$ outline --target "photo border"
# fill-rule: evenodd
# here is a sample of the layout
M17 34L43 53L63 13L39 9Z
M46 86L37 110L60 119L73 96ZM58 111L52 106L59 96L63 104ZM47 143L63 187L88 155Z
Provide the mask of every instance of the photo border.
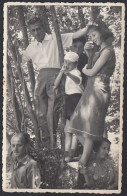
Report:
M4 76L3 87L3 100L4 98L3 113L4 117L3 118L3 125L4 129L3 134L3 152L2 156L3 160L3 170L2 174L3 180L3 191L12 193L14 192L18 193L20 192L25 193L23 192L36 193L44 193L48 192L53 193L101 193L107 193L105 194L118 193L118 195L121 191L122 183L121 184L122 176L122 148L123 138L123 134L121 133L120 143L119 143L121 147L119 150L120 150L119 155L119 176L121 180L119 180L119 190L69 190L57 189L23 189L4 189L4 187L6 183L5 177L6 173L6 159L5 155L6 143L6 117L5 119L6 111L5 113L6 107L6 66L5 66L7 61L6 57L7 55L6 51L7 47L7 37L6 39L7 31L7 21L6 17L7 7L9 5L14 5L14 3L18 6L19 5L31 5L29 4L36 5L61 5L59 4L66 5L72 5L71 3L50 3L52 2L46 3L40 3L34 2L36 3L27 2L9 2L4 4L4 33L3 38L4 36L4 42L3 46L4 50L4 56L3 61L4 65L3 72ZM94 4L90 2L90 3L85 2L81 3L77 2L75 4L74 2L73 5L76 5L80 5L80 6L84 4L88 6L90 5L94 6L95 5L103 6L107 4L109 5L109 4L113 6L122 6L122 29L123 27L122 36L121 51L123 51L123 55L121 63L123 66L121 66L121 71L120 90L120 132L122 132L123 126L123 90L124 67L124 53L125 33L125 8L124 3L110 3L94 3Z

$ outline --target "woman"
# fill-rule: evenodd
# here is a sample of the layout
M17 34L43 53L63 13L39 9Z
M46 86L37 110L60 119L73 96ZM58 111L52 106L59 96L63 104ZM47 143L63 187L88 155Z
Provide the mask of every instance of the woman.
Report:
M118 172L114 162L110 156L109 155L110 148L111 142L106 138L102 138L102 140L97 143L95 143L94 148L94 153L92 158L90 159L89 164L89 165L86 171L84 170L83 172L85 180L84 188L86 187L92 189L116 189L118 186Z
M99 22L98 24L90 25L88 28L88 35L92 42L93 43L87 42L86 43L84 48L88 57L92 67L91 69L87 69L87 65L82 69L83 73L88 76L88 80L87 85L83 94L71 118L69 126L69 132L76 135L79 140L83 146L83 153L79 161L79 167L86 167L86 165L93 147L93 142L97 140L101 140L104 132L104 124L105 118L109 104L110 96L110 89L109 85L110 81L110 77L112 76L115 66L115 54L112 46L108 44L110 38L112 39L113 35L111 31L104 25ZM93 48L94 48L94 44L100 47L99 51L95 53L93 57L91 56ZM91 60L92 57L92 62Z

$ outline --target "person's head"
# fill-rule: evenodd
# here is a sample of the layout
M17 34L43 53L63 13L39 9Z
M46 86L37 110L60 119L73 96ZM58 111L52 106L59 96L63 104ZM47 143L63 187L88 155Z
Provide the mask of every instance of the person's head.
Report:
M84 37L79 37L81 38L74 39L72 45L71 49L73 53L74 52L76 53L80 56L83 52L84 50L84 46L86 42L86 38Z
M66 55L64 57L64 65L68 71L70 71L77 67L79 57L78 54L77 54L74 52L70 52L66 53Z
M96 141L93 148L94 150L97 154L97 158L102 159L108 158L107 157L109 153L111 142L106 138L102 138L102 140L97 142Z
M16 133L12 136L11 141L11 146L12 152L14 156L14 157L19 158L25 156L27 153L27 146L29 142L28 135L24 133Z
M98 46L99 46L104 42L110 38L112 38L112 42L113 40L113 34L105 24L104 22L99 22L95 24L89 26L88 29L87 33L91 41L93 41L93 43L94 43Z
M30 19L27 24L28 24L29 29L31 34L38 42L42 42L44 38L45 34L45 30L43 25L41 19L37 17L33 17L35 18Z

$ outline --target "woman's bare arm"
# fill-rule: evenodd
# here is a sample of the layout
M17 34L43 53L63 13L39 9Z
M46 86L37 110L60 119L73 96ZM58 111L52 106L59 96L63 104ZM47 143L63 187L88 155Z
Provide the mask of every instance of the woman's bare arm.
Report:
M99 71L105 64L109 58L110 58L111 54L110 50L107 49L103 51L98 59L92 69L87 69L83 68L82 71L85 75L90 76L95 76Z

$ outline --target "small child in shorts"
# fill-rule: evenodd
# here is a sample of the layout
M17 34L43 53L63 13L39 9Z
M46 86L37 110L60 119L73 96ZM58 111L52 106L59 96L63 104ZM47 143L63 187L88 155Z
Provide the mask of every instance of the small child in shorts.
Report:
M74 52L69 52L65 55L64 59L64 63L62 69L61 69L59 74L56 79L54 85L55 88L57 88L63 77L63 75L66 75L65 86L65 116L66 120L65 131L65 161L68 162L74 154L75 149L76 147L77 139L75 135L67 132L69 122L72 115L74 111L76 106L80 99L84 90L82 83L82 80L81 73L77 68L79 56ZM71 145L71 151L69 151L70 147Z

